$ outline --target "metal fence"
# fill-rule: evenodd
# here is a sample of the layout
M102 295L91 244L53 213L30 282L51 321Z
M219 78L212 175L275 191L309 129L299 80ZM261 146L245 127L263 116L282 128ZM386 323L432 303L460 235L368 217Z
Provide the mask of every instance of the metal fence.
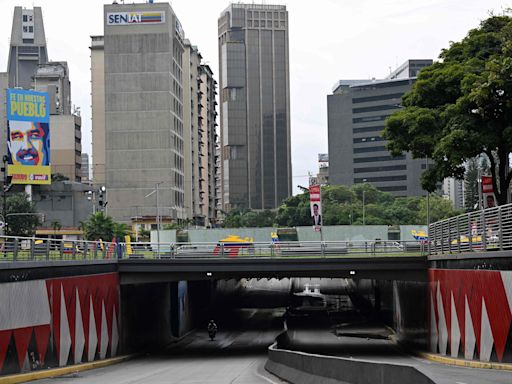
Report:
M430 250L430 254L441 254L458 253L472 251L488 251L512 249L512 203L498 207L490 208L457 216L434 223L429 226Z
M38 261L83 260L156 259L165 259L232 258L236 257L245 258L270 258L303 257L319 258L352 256L357 257L400 256L413 256L426 254L427 248L424 243L415 241L388 241L384 240L362 241L344 241L334 242L330 241L286 242L212 243L123 243L77 240L64 240L56 239L12 237L0 236L0 261Z

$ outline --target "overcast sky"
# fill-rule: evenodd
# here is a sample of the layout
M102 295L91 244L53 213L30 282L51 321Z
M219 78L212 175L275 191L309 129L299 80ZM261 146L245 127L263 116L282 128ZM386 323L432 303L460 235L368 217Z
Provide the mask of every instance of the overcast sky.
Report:
M512 0L289 0L285 1L264 1L268 4L278 3L287 5L289 17L291 105L292 158L294 193L298 184L307 185L307 172L317 173L317 154L327 152L327 117L326 96L331 93L333 85L340 79L382 78L408 58L420 59L437 58L441 49L449 46L449 42L461 40L470 29L475 27L492 12L501 14L503 9L512 6ZM82 108L82 124L83 150L91 154L90 67L90 35L103 35L103 5L112 2L101 0L0 0L0 72L7 69L8 49L14 6L42 6L49 57L51 61L68 61L72 86L72 103ZM227 0L173 0L171 5L180 20L186 35L200 50L205 61L218 73L217 18L229 4Z

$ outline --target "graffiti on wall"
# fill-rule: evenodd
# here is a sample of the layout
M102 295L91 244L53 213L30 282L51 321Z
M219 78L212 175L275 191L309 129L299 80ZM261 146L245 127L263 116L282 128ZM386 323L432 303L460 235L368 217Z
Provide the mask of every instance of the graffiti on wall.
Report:
M0 373L11 373L55 366L62 366L106 358L117 354L119 339L119 281L117 273L19 282L0 284Z
M464 270L430 269L429 273L430 339L430 347L432 352L472 360L507 362L512 362L512 271Z

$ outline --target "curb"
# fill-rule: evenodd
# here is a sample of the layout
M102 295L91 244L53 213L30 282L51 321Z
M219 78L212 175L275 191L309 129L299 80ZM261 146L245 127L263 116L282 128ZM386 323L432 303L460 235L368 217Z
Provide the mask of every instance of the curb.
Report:
M9 384L22 383L30 381L61 376L78 372L100 368L123 362L134 357L136 355L129 355L125 356L121 356L93 362L63 367L18 374L0 377L0 384Z
M490 369L499 370L512 371L512 364L507 363L503 363L485 362L465 360L461 359L448 357L430 353L420 352L418 355L422 358L438 363L458 366L471 368Z

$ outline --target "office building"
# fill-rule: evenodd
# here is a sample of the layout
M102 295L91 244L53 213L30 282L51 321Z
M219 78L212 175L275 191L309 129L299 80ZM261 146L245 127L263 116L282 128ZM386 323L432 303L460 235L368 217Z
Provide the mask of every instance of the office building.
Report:
M340 184L350 186L359 183L370 183L380 190L389 192L396 196L419 196L425 194L420 184L421 173L428 167L426 159L412 159L410 152L393 158L386 148L386 141L381 137L386 118L401 107L401 96L409 91L416 78L418 72L421 68L432 64L432 60L409 60L383 80L341 80L335 86L332 94L327 97L328 109L329 173L329 181L331 185Z
M290 108L288 18L287 6L279 5L253 4L232 4L223 11L218 21L218 33L220 73L220 125L222 165L221 172L223 210L228 211L233 208L268 209L275 208L292 193L292 181L290 131Z
M14 11L7 72L7 83L0 84L4 98L5 88L15 87L34 90L49 93L50 133L51 142L50 149L50 160L52 168L52 174L61 174L72 181L81 181L81 120L79 108L73 109L71 101L71 85L67 61L49 61L48 56L41 8L26 9L21 7L15 7ZM0 154L4 153L6 148L5 141L6 133L3 129L0 142ZM6 121L3 115L2 121Z

